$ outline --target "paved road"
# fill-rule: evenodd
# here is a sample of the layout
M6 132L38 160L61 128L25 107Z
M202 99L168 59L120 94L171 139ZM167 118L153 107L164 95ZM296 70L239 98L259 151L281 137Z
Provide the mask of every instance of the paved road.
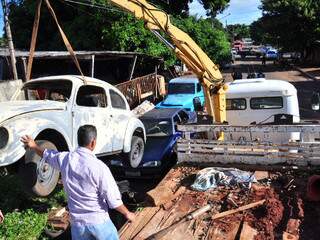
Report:
M272 61L268 61L266 66L262 66L261 61L253 58L246 58L248 59L236 61L234 65L234 69L242 72L244 78L246 78L248 72L257 72L261 71L266 75L266 79L272 79L283 80L288 81L295 85L298 91L298 95L299 101L301 118L306 119L320 120L320 112L315 112L311 110L310 99L314 91L320 92L320 81L315 81L309 78L308 78L298 71L289 66L283 68L278 65L274 65ZM224 71L224 75L228 82L231 80L231 73L233 69L232 67L230 70Z

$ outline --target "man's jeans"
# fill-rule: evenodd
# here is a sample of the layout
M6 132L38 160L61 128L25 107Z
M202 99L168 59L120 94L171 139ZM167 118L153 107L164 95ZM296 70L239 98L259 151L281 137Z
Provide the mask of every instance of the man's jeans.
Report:
M119 239L118 235L117 230L114 225L110 219L108 219L105 223L101 224L93 225L73 225L71 226L72 238L74 240L117 240Z

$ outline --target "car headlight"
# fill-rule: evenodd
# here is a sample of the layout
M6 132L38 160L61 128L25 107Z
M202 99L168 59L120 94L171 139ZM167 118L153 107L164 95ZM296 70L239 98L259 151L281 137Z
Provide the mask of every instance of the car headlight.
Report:
M7 129L3 127L0 127L0 149L2 149L7 145L9 138L9 133Z

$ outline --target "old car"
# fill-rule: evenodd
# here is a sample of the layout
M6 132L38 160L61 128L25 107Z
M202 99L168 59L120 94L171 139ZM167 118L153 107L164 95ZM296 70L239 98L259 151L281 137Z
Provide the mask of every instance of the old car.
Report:
M196 77L192 75L186 75L188 76L183 76L170 80L168 87L168 93L163 101L156 105L156 108L183 108L189 111L195 111L195 102L202 106L204 105L204 93L201 85Z
M279 55L277 50L275 49L268 49L266 52L266 58L269 59L277 59Z
M174 108L166 109L162 109L154 109L144 114L140 119L143 123L145 127L147 135L147 142L146 142L144 155L139 167L135 168L124 166L121 160L115 159L111 160L109 164L112 172L117 176L133 178L146 177L154 177L159 176L171 167L176 163L176 153L175 146L176 142L181 135L181 132L177 131L177 125L180 124L192 123L196 122L196 112L188 112L181 108Z
M73 151L77 146L77 131L80 126L87 124L94 125L98 130L97 145L94 153L98 156L102 156L120 153L123 159L123 163L132 167L137 167L142 159L146 137L143 123L131 113L128 103L122 93L115 87L103 81L94 78L66 75L40 78L29 81L20 89L15 94L12 101L0 103L0 167L17 166L26 191L39 196L46 196L54 190L59 178L59 172L37 156L34 152L25 150L23 145L20 141L21 136L28 134L32 136L42 147L62 151ZM15 101L22 94L26 100L20 101Z

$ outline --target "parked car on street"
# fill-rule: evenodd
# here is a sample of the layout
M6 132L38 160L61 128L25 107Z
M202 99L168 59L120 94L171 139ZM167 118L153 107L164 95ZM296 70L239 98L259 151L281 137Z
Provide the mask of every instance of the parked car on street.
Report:
M278 51L275 49L270 49L266 51L266 58L269 59L278 59Z
M137 167L142 159L146 137L144 125L130 110L126 99L118 89L108 83L94 78L66 75L41 78L28 81L15 95L12 101L0 103L0 168L12 165L17 165L26 191L38 196L48 196L54 189L59 179L59 172L37 156L34 152L26 151L20 140L21 136L28 134L35 139L41 147L63 151L73 151L77 146L77 131L80 126L88 124L94 125L98 130L97 145L94 153L98 156L121 154L125 165ZM20 101L13 101L22 94L26 100Z
M111 170L115 176L123 176L131 178L148 177L152 177L159 176L167 170L171 168L176 162L176 155L175 146L176 142L181 135L181 132L177 131L177 125L180 124L192 123L196 122L196 112L188 112L181 108L176 108L166 109L154 109L144 114L140 119L143 123L146 129L147 139L143 158L138 168L135 168L124 166L121 160L112 160L108 163Z
M184 76L170 80L168 87L168 93L163 101L156 105L156 108L183 108L188 111L195 111L194 104L195 106L195 102L203 107L205 101L203 89L199 81L195 76L191 75L186 75L188 76Z

